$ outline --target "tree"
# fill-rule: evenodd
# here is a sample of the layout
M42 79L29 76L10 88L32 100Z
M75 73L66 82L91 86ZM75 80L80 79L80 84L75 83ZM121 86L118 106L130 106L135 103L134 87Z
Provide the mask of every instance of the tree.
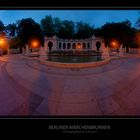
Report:
M5 27L2 21L0 21L0 33L4 31Z
M67 39L78 38L76 39L88 38L92 36L94 31L94 27L89 25L89 24L81 22L76 23L72 21L67 20L63 20L63 21L58 18L59 17L53 18L51 17L53 16L47 16L41 20L41 27L44 32L45 35L49 37L51 37L55 35L59 37L60 38Z
M21 47L19 46L23 45L21 43L21 39L17 37L13 37L15 38L11 38L9 44L10 48L16 49Z
M102 32L101 28L95 28L94 31L94 35L98 37L101 37L102 36Z
M54 24L52 16L47 16L41 20L41 28L44 32L45 35L49 37L56 35L55 34Z
M63 25L61 20L57 17L53 19L53 24L54 30L54 34L59 37L61 33L61 29Z
M92 36L94 32L94 27L89 25L89 24L81 22L78 22L76 26L76 31L75 38L79 39L83 39L88 38Z
M140 47L140 17L138 17L137 22L136 20L135 26L137 30L135 31L135 35L134 40L133 40L136 46L139 47ZM140 15L140 11L138 11L139 13Z
M74 37L75 31L75 25L73 21L64 20L63 22L62 20L62 26L60 26L58 34L58 37L65 39L72 39Z
M43 45L44 43L44 38L43 31L41 29L40 25L34 21L34 20L30 18L25 18L27 19L23 19L19 21L18 20L17 32L17 36L21 39L21 43L24 45L28 44L30 41L30 40L34 39L38 39L40 41L40 45Z
M14 36L16 35L17 25L13 23L14 24L8 24L5 29L6 29L6 31L9 35L13 37Z
M127 50L128 53L129 51L129 47L132 43L133 37L135 33L135 29L131 27L131 22L127 20L126 21L115 23L107 23L101 27L101 35L105 40L105 42L106 46L110 46L110 41L113 40L117 40L120 44L124 44L122 45L126 46Z

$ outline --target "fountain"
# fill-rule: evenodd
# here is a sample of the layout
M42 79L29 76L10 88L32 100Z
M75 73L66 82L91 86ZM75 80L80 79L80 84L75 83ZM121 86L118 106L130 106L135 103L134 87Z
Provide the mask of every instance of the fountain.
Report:
M103 60L101 54L98 54L102 52L96 52L96 50L93 54L91 53L90 55L89 51L87 54L79 54L83 52L81 50L80 53L74 54L72 55L73 54L68 55L67 53L63 55L49 55L47 61L41 61L42 63L48 65L46 66L50 66L62 68L80 68L95 67L101 65L106 64L108 63L110 59L106 59L109 58L109 54L107 53L108 51L109 50L105 49L103 55ZM40 54L41 54L40 57L42 59L46 59L43 57L47 57L46 53L45 55L43 49L41 49Z

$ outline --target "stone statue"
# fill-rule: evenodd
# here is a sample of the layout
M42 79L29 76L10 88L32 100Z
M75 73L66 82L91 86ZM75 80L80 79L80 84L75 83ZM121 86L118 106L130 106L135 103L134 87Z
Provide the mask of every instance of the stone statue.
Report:
M41 60L46 60L48 58L47 55L46 51L45 51L44 47L41 46L40 49L40 53L39 51L40 57Z
M119 51L119 56L122 57L123 55L123 45L121 45Z
M106 48L104 45L102 48L103 53L102 54L102 59L109 59L110 57L108 47Z
M30 51L28 45L26 45L26 51L25 55L29 56L30 55Z

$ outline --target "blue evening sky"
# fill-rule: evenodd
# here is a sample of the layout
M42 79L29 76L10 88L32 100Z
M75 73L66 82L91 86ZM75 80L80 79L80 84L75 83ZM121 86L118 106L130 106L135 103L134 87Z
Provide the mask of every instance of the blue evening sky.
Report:
M134 27L136 20L137 22L138 17L140 17L138 10L0 10L0 20L6 25L10 23L15 23L18 19L27 18L31 17L33 19L37 22L40 23L40 20L46 16L47 15L52 15L52 17L58 17L63 20L71 20L77 22L77 21L81 21L91 24L89 25L94 25L95 27L99 27L103 25L107 22L118 22L125 21L126 19L131 21L131 22Z

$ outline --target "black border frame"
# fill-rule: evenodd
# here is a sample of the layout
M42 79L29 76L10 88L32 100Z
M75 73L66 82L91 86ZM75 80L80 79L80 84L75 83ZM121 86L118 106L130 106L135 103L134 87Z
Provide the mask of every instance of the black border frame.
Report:
M54 136L54 134L59 134L63 135L65 134L61 131L57 130L53 131L49 130L49 125L69 125L74 124L79 125L93 125L91 124L100 125L106 125L104 124L110 125L111 129L108 131L99 131L95 134L114 135L139 135L139 130L137 127L139 128L140 124L140 117L138 116L134 117L134 116L88 116L56 116L36 116L32 117L30 116L26 117L18 116L0 116L0 129L7 132L16 131L19 129L24 132L23 134L22 132L23 136L25 132L27 133L30 131L32 131L34 135L35 133L42 134L43 137L47 138L49 135ZM140 5L138 5L137 0L130 1L124 0L92 0L77 0L78 3L75 3L75 0L53 0L47 1L43 0L35 2L37 0L35 0L33 4L32 1L29 2L25 0L8 0L10 1L3 0L3 2L0 2L0 10L41 10L60 10L73 10L71 9L78 10L89 10L93 9L98 10L121 10L140 10ZM77 134L75 135L81 135L81 133ZM69 134L72 135L74 134Z

